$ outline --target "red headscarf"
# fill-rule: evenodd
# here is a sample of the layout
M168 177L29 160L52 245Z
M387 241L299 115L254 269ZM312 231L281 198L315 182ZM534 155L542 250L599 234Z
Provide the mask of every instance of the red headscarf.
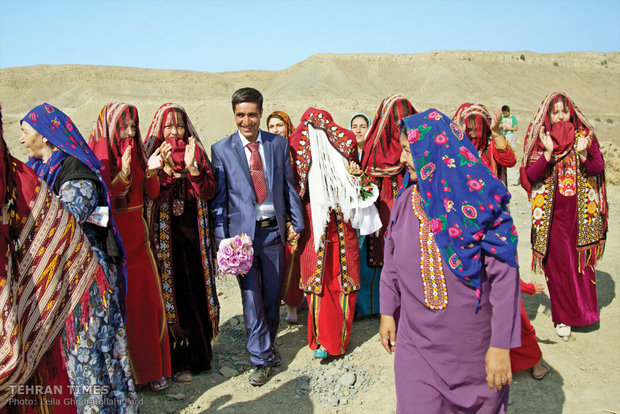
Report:
M122 170L122 157L127 147L132 146L131 172L144 172L146 164L140 133L138 112L135 106L124 103L112 102L103 107L91 132L89 140L89 145L102 164L101 173L108 187L111 185L111 181ZM136 132L134 138L120 139L120 132L130 119L136 122Z
M374 120L366 138L363 150L362 169L371 176L380 177L388 177L399 174L402 170L403 166L400 162L401 149L400 142L400 120L407 116L417 113L412 104L405 98L399 95L393 94L383 100L378 109Z
M527 178L525 171L526 167L535 163L544 152L544 148L538 137L542 126L549 132L554 144L554 158L556 161L562 158L572 147L574 143L576 131L583 130L585 137L591 130L593 133L593 128L583 114L570 98L564 92L552 92L545 97L526 133L524 144L524 152L520 172L521 180L521 184L528 193L531 191L531 184ZM557 102L563 102L565 108L569 108L570 118L568 122L559 122L552 125L550 119L550 114ZM593 134L593 141L600 147L597 137Z
M308 172L312 162L312 156L310 143L308 137L308 125L325 130L327 138L332 146L346 159L355 159L357 146L355 144L355 136L353 132L343 128L334 123L332 116L328 112L314 108L309 108L303 115L300 123L291 135L289 139L289 144L296 159L295 166L298 177L298 191L302 199L305 195L307 187Z
M459 125L476 148L480 153L484 153L487 149L489 145L489 138L491 134L491 130L490 128L492 119L490 113L484 105L475 103L463 103L458 109L452 119L456 122L462 124ZM472 122L475 124L476 136L474 137L470 136L468 132L468 127Z
M182 120L185 127L185 133L183 137L169 138L166 141L172 145L172 157L175 164L174 170L178 172L184 171L186 167L184 164L184 151L190 137L193 137L196 141L196 150L195 159L201 170L203 165L210 165L206 152L194 127L188 117L184 108L178 104L172 103L165 103L157 110L144 141L144 149L148 158L164 141L163 135L165 123L169 113L172 112L176 122Z

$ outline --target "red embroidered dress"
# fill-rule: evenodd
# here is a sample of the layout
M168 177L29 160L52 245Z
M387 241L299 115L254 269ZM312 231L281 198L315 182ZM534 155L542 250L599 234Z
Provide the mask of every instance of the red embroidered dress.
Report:
M590 124L576 105L564 93L554 92L545 97L526 134L521 172L521 184L528 193L532 210L532 267L539 272L544 269L550 298L553 323L561 323L571 326L586 326L599 320L595 274L595 264L602 256L606 239L608 211L604 170L605 166L596 137ZM571 115L569 121L561 121L551 124L549 113L557 102L561 102ZM539 133L544 126L554 143L554 150L549 162L543 154L544 149L539 139ZM576 151L577 138L586 136L591 133L591 143L587 149L586 159L582 162Z
M300 259L301 277L299 287L306 292L309 306L308 325L308 339L310 348L314 350L320 345L331 355L340 355L346 351L350 337L355 307L356 294L360 287L359 253L357 235L349 221L345 221L343 211L338 207L330 210L328 221L324 229L313 228L311 191L313 185L308 179L314 160L308 132L308 126L325 132L322 139L326 137L333 150L337 151L339 156L351 161L357 161L357 149L354 134L334 124L330 114L324 111L311 108L303 115L301 123L290 137L290 143L295 163L300 196L304 205L304 230L298 242ZM315 237L321 237L318 252L315 248Z
M159 182L156 173L147 178L145 174L146 163L140 137L137 108L123 103L110 103L103 108L90 135L89 145L102 163L102 173L114 201L113 214L121 235L127 255L126 331L133 372L138 385L158 380L164 376L170 376L170 350L166 320L158 271L151 244L151 236L143 214L144 195L155 199L159 193ZM120 140L119 132L130 119L136 122L136 133L133 139ZM121 158L124 152L131 145L131 171L128 178L121 171Z
M213 257L214 251L214 242L210 227L210 215L207 203L215 194L216 184L208 158L197 134L184 109L176 104L169 103L161 106L156 113L145 139L145 151L148 157L163 143L164 124L170 113L176 122L185 126L184 137L175 137L172 156L175 163L174 172L183 170L182 160L185 146L191 136L196 140L195 164L201 173L197 176L185 173L171 176L162 170L159 175L160 194L149 206L149 216L153 224L154 237L172 349L172 372L189 370L195 373L210 369L212 356L211 340L216 336L219 322L219 304L217 298Z

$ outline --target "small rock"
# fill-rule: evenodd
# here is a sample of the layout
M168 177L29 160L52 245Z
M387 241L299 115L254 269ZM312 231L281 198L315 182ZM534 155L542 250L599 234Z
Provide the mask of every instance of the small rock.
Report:
M361 353L363 352L359 346L355 348L353 352L356 353Z
M236 318L231 318L230 321L230 325L233 327L237 326L238 324L239 326L239 320Z
M339 401L338 397L334 396L333 398L332 396L331 402L334 407L338 406L340 401Z
M349 387L354 385L356 381L356 377L355 373L351 372L346 373L340 377L339 382L340 384L344 386Z
M238 371L228 366L224 366L219 370L220 374L226 378L231 378L237 375L238 375Z
M183 400L185 397L186 396L182 393L177 393L175 394L167 394L167 396L166 396L169 400L173 400L178 401Z

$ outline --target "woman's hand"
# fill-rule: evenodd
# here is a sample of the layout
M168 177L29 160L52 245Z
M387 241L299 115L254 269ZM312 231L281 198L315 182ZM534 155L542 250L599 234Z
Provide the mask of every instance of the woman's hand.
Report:
M195 161L196 141L194 137L190 137L186 146L185 149L184 161L189 173L193 176L198 176L200 173L199 169L195 165Z
M147 171L152 171L161 169L163 166L163 162L161 154L161 145L149 158L147 162Z
M127 147L122 156L121 162L122 164L121 172L122 172L125 179L126 180L129 178L131 170L131 153L132 147L130 146L128 147Z
M350 175L360 176L363 173L361 169L357 163L353 161L347 161L346 165L347 171Z
M499 109L495 109L494 114L491 121L491 135L494 140L497 149L503 149L507 147L508 143L505 137L500 131L501 113Z
M539 139L544 148L544 155L547 161L550 161L553 151L553 142L550 136L549 132L545 131L545 127L541 126L539 133Z
M535 294L540 294L544 292L545 288L544 284L540 283L534 283L535 290Z
M587 158L587 150L590 146L592 141L592 131L590 131L587 136L583 137L584 136L580 136L577 140L576 148L575 148L578 155L579 155L581 162L584 162Z
M491 125L490 127L495 136L495 134L500 134L501 136L500 127L501 117L501 113L497 107L494 111L494 116L492 116Z
M291 222L287 222L286 226L287 232L287 243L292 246L296 244L300 238L300 234L295 231L293 226Z
M171 156L172 152L172 147L169 143L163 142L159 149L161 158L163 163L163 170L167 175L172 176L173 174L174 163Z
M396 325L394 317L390 315L385 315L381 314L380 325L379 329L380 339L382 344L386 351L390 354L395 351L396 337Z
M496 348L492 346L488 348L485 358L485 370L487 375L486 377L489 388L493 390L494 386L497 390L501 390L502 386L506 386L512 383L512 376L510 360L509 349Z

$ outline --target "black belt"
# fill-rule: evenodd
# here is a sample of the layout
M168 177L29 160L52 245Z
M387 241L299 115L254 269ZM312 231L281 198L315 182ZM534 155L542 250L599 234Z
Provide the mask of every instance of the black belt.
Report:
M257 226L261 228L269 227L277 225L277 221L276 217L272 217L270 218L265 219L261 220L258 220L256 223Z

